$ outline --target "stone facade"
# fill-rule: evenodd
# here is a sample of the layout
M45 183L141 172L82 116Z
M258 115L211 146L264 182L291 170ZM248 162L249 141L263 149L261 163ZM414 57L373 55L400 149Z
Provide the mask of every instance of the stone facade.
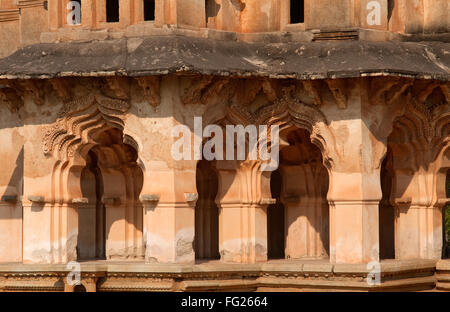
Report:
M334 0L213 0L99 1L81 0L80 22L75 25L69 23L66 0L32 1L0 0L0 159L0 290L77 290L65 282L66 264L72 261L82 262L83 287L88 291L105 290L302 290L309 289L400 290L446 289L448 265L443 212L450 199L447 188L450 180L450 22L448 0ZM179 140L172 130L183 125L193 149L208 143L195 135L195 117L201 117L203 128L212 124L225 131L228 125L280 126L280 162L277 171L262 171L265 161L249 159L250 151L245 150L245 160L174 160L172 150ZM372 287L366 283L369 265L379 263L382 284Z

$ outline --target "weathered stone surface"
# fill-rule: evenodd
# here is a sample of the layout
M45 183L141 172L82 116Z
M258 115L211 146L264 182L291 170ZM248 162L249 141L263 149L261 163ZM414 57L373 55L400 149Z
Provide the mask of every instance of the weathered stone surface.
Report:
M305 79L348 78L385 75L390 76L402 76L429 79L448 80L450 76L450 44L435 42L414 43L410 42L366 42L362 41L264 44L219 41L181 36L159 36L142 38L137 43L135 39L124 39L76 43L40 44L26 47L6 58L0 60L0 78L49 78L67 76L88 76L92 77L118 75L132 76L163 75L171 73L184 74L197 74L246 77L250 76Z
M269 264L228 264L210 263L198 265L168 264L149 264L128 262L120 263L101 263L89 262L81 264L81 277L83 284L90 278L95 278L92 282L102 291L132 290L147 291L163 290L168 291L224 291L228 290L243 291L345 291L380 291L431 290L437 285L443 286L443 276L436 285L434 273L435 264L421 261L407 262L398 261L395 265L398 271L389 271L389 276L383 277L379 285L367 285L365 278L366 271L360 269L361 265L346 265L347 269L341 273L336 269L337 265L323 264L318 266L313 270L305 270L301 268L308 262L298 262L294 263L280 262ZM8 278L0 284L4 290L15 290L32 291L39 287L47 286L50 290L60 290L61 284L66 283L65 276L69 271L66 265L0 265L0 279L7 274ZM37 274L43 277L31 284L28 278ZM50 286L47 281L50 277L59 282ZM102 278L101 284L97 282ZM401 274L408 271L407 275Z
M339 6L329 0L304 1L304 7L291 12L290 0L156 0L155 21L145 21L143 0L120 1L118 21L112 22L100 0L83 0L80 26L67 22L64 1L0 0L0 279L0 291L35 290L78 291L64 280L68 272L80 264L82 286L88 291L279 291L350 290L354 291L449 290L450 273L448 263L450 238L442 217L449 202L450 164L450 39L447 0L339 1ZM252 153L268 139L271 143L269 160ZM266 126L281 131L261 138ZM239 141L224 143L231 133ZM259 138L254 138L253 132L252 126L259 129ZM209 156L197 157L203 147ZM224 144L227 160L219 151ZM239 160L227 159L237 153Z

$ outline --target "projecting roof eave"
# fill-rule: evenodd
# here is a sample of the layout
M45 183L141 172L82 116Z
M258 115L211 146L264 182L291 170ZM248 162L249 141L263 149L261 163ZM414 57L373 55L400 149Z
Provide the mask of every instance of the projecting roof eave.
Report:
M303 43L277 43L267 44L226 41L178 36L158 36L142 38L130 38L104 41L43 44L32 45L21 49L7 58L0 59L0 79L45 79L63 77L141 76L164 75L175 73L244 77L292 78L306 80L333 78L352 78L370 76L398 76L412 78L450 81L450 43L436 42L405 42L391 41L387 42L341 41Z

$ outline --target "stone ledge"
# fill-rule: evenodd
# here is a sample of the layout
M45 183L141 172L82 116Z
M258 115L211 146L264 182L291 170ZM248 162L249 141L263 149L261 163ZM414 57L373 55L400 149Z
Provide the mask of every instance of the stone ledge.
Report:
M366 282L367 274L366 265L336 264L327 263L323 260L313 261L275 261L271 263L257 264L228 264L212 262L194 265L162 264L147 264L143 262L116 262L112 263L107 261L81 263L81 279L88 279L97 278L97 291L256 291L261 290L272 291L281 290L310 291L366 291L433 290L438 283L438 290L449 290L448 275L435 276L435 260L382 261L381 284L371 286ZM10 264L0 264L0 290L9 291L19 290L26 291L59 291L63 290L64 278L69 271L63 263L58 265L36 264Z
M143 261L103 261L81 262L81 272L137 273L135 272L150 273L194 273L229 272L277 272L316 273L336 273L343 274L366 273L370 271L367 267L367 264L335 264L327 263L327 260L320 260L316 261L310 260L281 260L270 263L244 264L223 263L214 261L200 264L172 264L146 263ZM437 266L437 270L445 270L441 261L431 260L381 260L381 273L392 273L425 270L434 270ZM8 263L6 264L0 264L0 274L7 273L48 272L66 272L70 271L65 264L36 264Z
M317 79L356 78L360 77L389 76L439 80L446 81L450 80L450 43L434 42L413 43L409 42L376 42L352 41L264 44L222 41L182 36L158 36L144 38L122 39L76 43L39 44L23 48L6 58L0 59L0 79L28 79L35 78L44 79L60 77L79 77L124 76L136 77L172 74L193 74L240 77L266 77L282 79L291 78L312 80Z

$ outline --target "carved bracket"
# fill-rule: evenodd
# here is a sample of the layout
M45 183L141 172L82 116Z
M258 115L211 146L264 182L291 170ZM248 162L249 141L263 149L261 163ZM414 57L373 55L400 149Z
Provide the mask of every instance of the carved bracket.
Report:
M161 99L160 94L160 90L161 78L158 76L150 76L148 77L140 77L135 79L138 83L138 84L142 89L146 98L151 106L156 107L160 105Z
M158 194L144 194L140 196L140 200L143 202L154 203L158 202L160 199L160 195Z
M0 101L1 101L5 102L8 107L8 108L12 113L16 113L23 104L23 100L22 96L19 92L18 90L11 88L7 86L0 86Z
M123 100L129 100L130 96L130 83L127 77L120 77L115 76L111 77L107 77L105 80L107 85L112 92L114 97Z
M33 98L33 102L37 105L43 105L45 101L45 83L44 81L32 80L26 80L18 84L22 87L22 89L24 94L28 94L29 95Z
M198 194L196 193L185 193L185 198L188 203L192 203L197 201L198 199Z
M326 80L326 82L331 92L332 93L336 103L340 109L346 109L347 107L348 95L347 81L343 79L329 79L331 80Z
M57 79L50 79L49 81L53 88L60 98L64 101L69 101L72 97L72 93L71 89L72 87L67 79L63 78L59 78Z
M92 129L100 125L106 124L123 130L123 121L119 116L123 114L131 107L128 101L110 98L100 94L91 94L74 101L69 102L65 102L62 110L59 114L60 117L56 123L46 128L43 135L43 150L46 155L56 151L59 159L64 159L73 155L73 151L82 143L83 133L87 133ZM86 121L87 118L92 121L88 127L81 126L80 121Z

